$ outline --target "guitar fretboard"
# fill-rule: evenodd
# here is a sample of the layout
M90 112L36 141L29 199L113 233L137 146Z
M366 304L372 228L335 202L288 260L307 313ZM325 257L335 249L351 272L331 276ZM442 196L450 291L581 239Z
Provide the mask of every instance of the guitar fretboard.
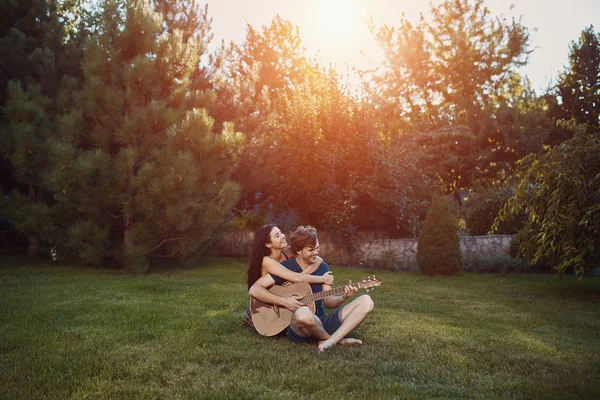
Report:
M344 293L344 286L340 287L334 288L333 289L316 293L311 294L303 297L299 300L305 304L307 304L332 296L342 294ZM349 285L360 289L360 282Z

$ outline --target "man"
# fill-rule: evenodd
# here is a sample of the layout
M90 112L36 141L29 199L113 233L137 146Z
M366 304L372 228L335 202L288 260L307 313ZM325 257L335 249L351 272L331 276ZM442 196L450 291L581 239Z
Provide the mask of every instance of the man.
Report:
M373 308L374 304L369 295L363 295L343 306L342 305L356 293L357 288L349 285L345 287L345 293L340 296L332 296L316 302L316 315L306 306L293 297L286 298L278 296L268 291L271 286L284 283L283 279L266 273L249 288L249 295L269 304L275 304L286 308L294 313L286 334L291 341L298 342L318 342L318 351L322 352L337 344L363 344L359 339L345 338L352 330L362 323ZM314 264L319 251L319 242L316 229L310 226L302 226L297 228L291 233L289 242L292 253L298 257L281 263L287 268L295 272L304 273L320 276L329 271L327 263L323 262L319 265ZM313 293L330 290L331 286L323 284L310 284ZM339 307L337 310L326 316L322 305L330 309Z

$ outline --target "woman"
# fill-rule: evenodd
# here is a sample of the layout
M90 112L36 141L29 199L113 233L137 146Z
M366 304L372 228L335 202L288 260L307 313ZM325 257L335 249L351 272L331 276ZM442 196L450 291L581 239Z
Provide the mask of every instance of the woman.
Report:
M279 263L288 259L288 256L283 252L287 245L285 236L278 227L273 224L269 224L261 227L255 232L251 256L247 274L247 280L249 289L260 277L269 273L291 282L322 283L320 284L333 285L334 278L330 271L321 276L316 276L293 272ZM250 313L249 309L243 321L250 326L253 326ZM321 264L323 260L318 256L314 266L317 267ZM314 268L309 268L309 270L314 270Z

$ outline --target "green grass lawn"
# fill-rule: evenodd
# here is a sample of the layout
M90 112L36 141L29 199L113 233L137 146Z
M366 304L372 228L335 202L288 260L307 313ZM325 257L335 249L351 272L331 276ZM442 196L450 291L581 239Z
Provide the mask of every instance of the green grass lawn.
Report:
M553 275L488 275L466 274L450 278L430 278L414 273L381 273L382 287L372 293L376 309L354 335L366 343L361 347L337 347L324 354L318 354L315 345L293 344L282 338L265 338L241 324L248 301L244 280L245 262L233 259L213 259L192 267L156 268L146 275L131 275L116 271L87 269L19 258L0 257L0 398L308 398L415 398L519 399L524 398L600 398L600 278L559 280ZM360 278L371 271L333 267L337 283Z

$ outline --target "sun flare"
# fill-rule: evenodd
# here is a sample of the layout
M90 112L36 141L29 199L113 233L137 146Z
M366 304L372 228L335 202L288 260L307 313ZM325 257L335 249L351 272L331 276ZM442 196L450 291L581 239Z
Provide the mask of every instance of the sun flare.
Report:
M319 2L320 8L318 18L318 29L322 40L326 43L330 43L337 46L347 46L351 44L356 34L360 29L364 23L356 0L324 0Z

